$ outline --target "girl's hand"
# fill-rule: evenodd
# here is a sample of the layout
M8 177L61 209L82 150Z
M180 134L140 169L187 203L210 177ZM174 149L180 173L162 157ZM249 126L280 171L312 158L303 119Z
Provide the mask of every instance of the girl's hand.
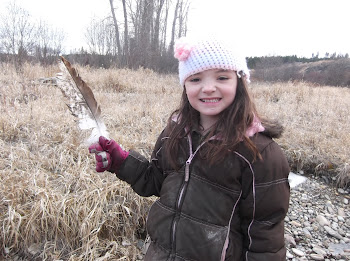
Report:
M92 144L89 148L89 153L95 153L96 163L96 171L99 172L109 171L115 173L116 173L129 154L129 153L121 148L120 145L113 140L109 140L102 136L100 136L98 143Z

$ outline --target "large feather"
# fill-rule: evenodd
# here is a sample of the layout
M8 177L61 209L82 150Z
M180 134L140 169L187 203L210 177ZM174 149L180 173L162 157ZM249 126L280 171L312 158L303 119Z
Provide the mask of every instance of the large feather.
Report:
M57 74L57 85L61 90L65 97L67 97L69 101L68 101L67 105L74 116L78 118L79 126L82 130L92 129L92 132L90 136L86 141L87 144L91 144L98 141L99 136L104 136L108 139L108 133L105 125L102 120L101 115L101 109L97 102L91 89L82 79L79 75L76 69L72 67L68 60L63 57L61 57L60 65L61 73Z

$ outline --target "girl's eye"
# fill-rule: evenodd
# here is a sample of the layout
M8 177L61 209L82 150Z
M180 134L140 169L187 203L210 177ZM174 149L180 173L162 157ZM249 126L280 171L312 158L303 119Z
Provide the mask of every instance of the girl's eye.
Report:
M228 77L224 76L220 76L219 78L218 76L218 80L223 81L224 80L228 80Z
M190 79L190 82L199 82L201 80L198 78L194 78Z

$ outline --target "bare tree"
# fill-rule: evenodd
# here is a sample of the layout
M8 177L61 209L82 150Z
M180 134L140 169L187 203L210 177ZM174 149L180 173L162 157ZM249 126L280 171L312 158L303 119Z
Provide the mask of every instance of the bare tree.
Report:
M124 40L123 57L123 63L124 65L128 65L129 49L129 44L128 37L129 39L128 30L128 17L126 8L126 4L125 0L122 0L123 7L124 21Z
M136 68L142 66L159 70L162 59L166 59L168 64L173 61L175 63L172 53L175 38L180 37L185 35L187 30L187 19L189 7L189 0L176 0L174 6L171 0L125 0L117 1L109 0L111 8L113 20L115 37L117 45L119 61L119 65ZM117 18L115 5L119 3L123 5L124 26L120 27ZM168 27L171 27L171 34L168 34ZM170 18L171 14L175 14L173 18ZM171 20L172 26L167 22ZM171 37L170 42L167 36Z
M16 66L20 66L25 60L36 61L43 63L50 63L55 62L56 58L63 50L64 34L62 30L56 29L47 24L45 21L37 21L24 9L16 3L16 0L14 0L8 4L6 14L0 17L0 48L9 58Z
M168 52L171 53L173 51L175 38L176 22L178 18L178 13L180 2L180 0L177 0L175 8L173 20L172 25L171 38L169 47Z
M112 16L114 24L115 32L115 36L117 47L118 57L121 58L121 54L122 54L121 50L121 46L120 39L118 23L116 17L114 8L113 4L113 0L109 0L111 9Z
M165 0L158 0L157 3L156 14L154 26L154 36L152 40L152 50L155 52L159 52L160 38L160 24L161 14L164 4Z
M171 1L172 0L166 0L165 7L165 15L163 21L163 26L161 30L162 34L161 48L160 49L161 54L165 54L167 50L166 46L167 36L167 26L168 22L169 8Z
M179 11L178 18L179 22L178 29L178 38L179 38L186 35L187 31L187 23L188 15L190 4L186 1L181 0L180 4L179 5Z
M1 18L0 35L2 48L7 53L12 55L12 57L16 57L15 61L21 64L26 57L33 52L35 48L36 25L32 21L30 14L25 10L16 4L15 0L7 6L7 15L2 16Z
M90 23L89 27L86 29L85 38L89 47L89 51L93 54L105 55L108 51L108 41L107 39L108 35L106 32L108 29L108 25L106 25L106 19L100 20L93 19Z
M44 63L52 63L57 56L63 51L63 42L65 37L63 31L58 29L55 29L47 24L45 21L41 21L38 26L37 30L35 48L35 55L39 62Z

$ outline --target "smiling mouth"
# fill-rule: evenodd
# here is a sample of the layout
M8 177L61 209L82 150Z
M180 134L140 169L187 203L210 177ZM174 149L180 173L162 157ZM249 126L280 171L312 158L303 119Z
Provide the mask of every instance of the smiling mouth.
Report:
M199 100L205 103L215 103L220 101L222 99L218 98L214 98L216 99L201 99Z

